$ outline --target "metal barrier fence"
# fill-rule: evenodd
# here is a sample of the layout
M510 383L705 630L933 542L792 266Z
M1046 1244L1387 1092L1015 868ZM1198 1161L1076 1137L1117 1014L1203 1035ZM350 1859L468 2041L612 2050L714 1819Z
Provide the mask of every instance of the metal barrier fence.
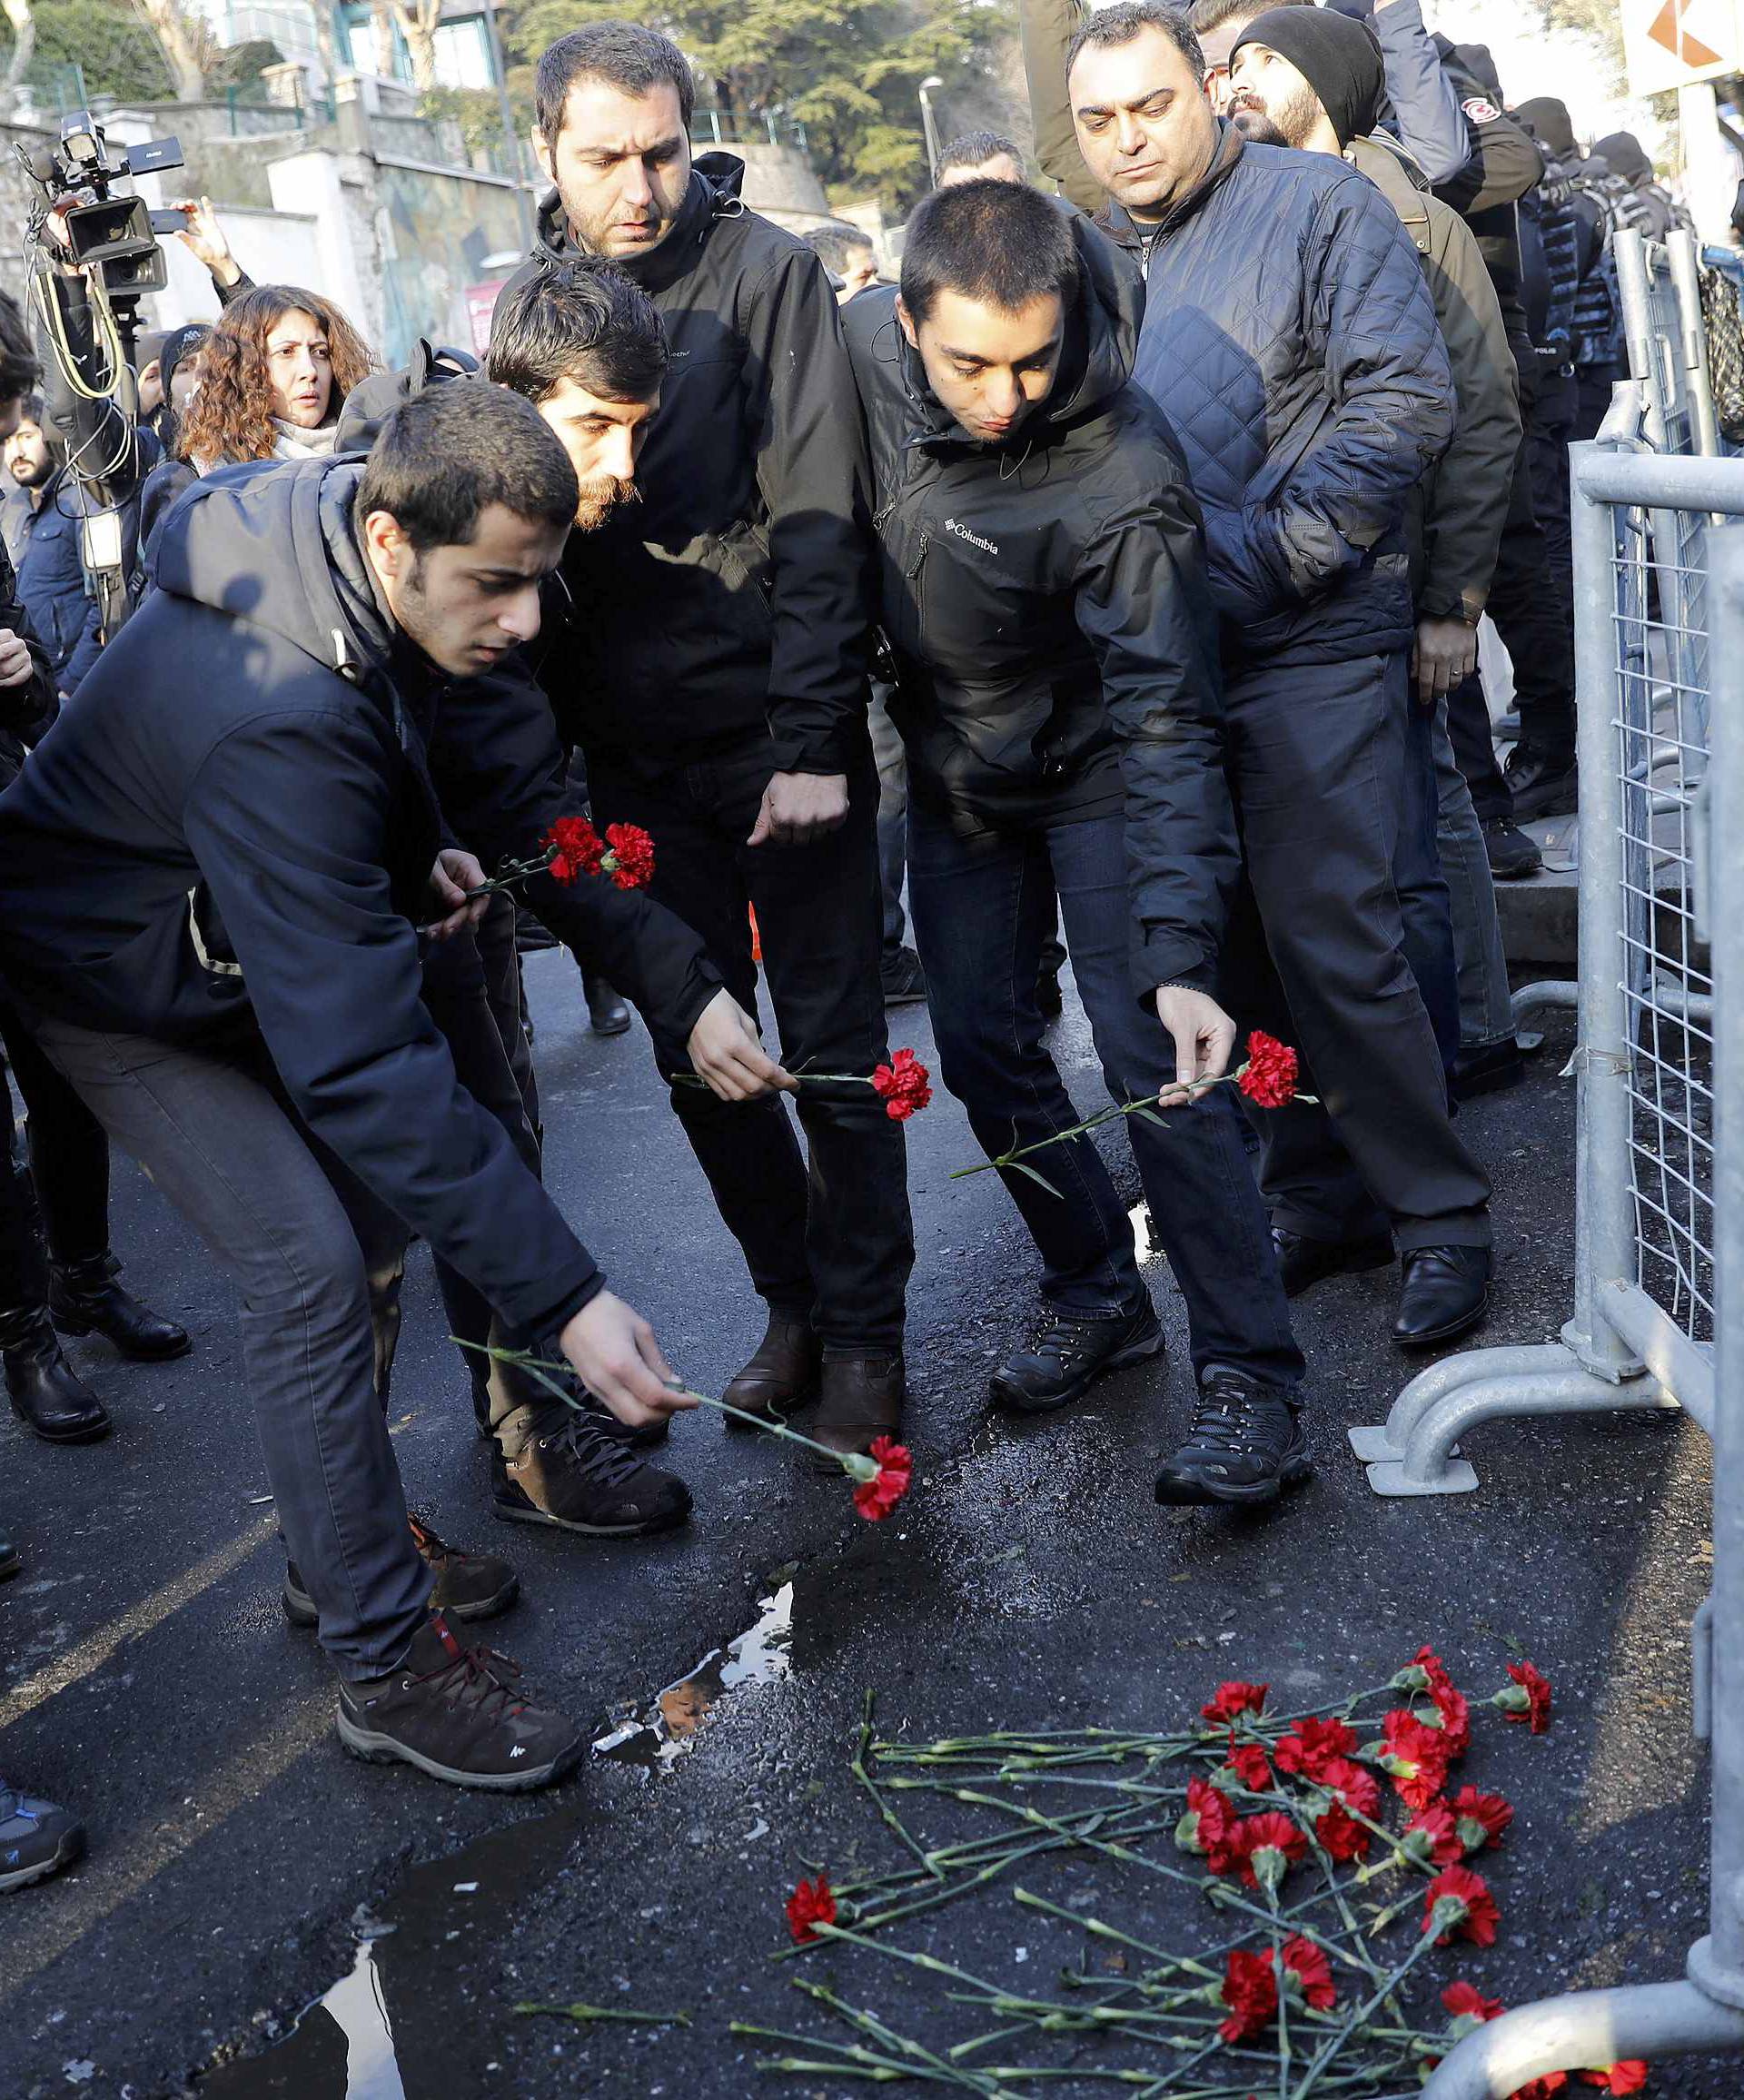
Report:
M1384 1429L1350 1432L1380 1492L1418 1494L1469 1490L1476 1477L1452 1448L1486 1420L1622 1408L1683 1408L1713 1439L1713 1589L1695 1627L1697 1735L1712 1745L1710 1932L1690 1950L1683 1981L1570 1995L1518 2008L1462 2041L1428 2082L1422 2100L1501 2100L1546 2073L1665 2055L1744 2051L1744 459L1663 458L1586 444L1572 452L1581 793L1575 1306L1558 1345L1472 1351L1424 1372L1400 1397ZM1689 622L1707 640L1712 625L1712 697L1687 687ZM1670 575L1651 519L1676 516L1685 552Z
M1613 251L1630 379L1645 385L1643 437L1654 451L1689 456L1717 456L1721 450L1709 378L1698 273L1699 253L1695 235L1688 231L1674 231L1664 244L1648 241L1639 233L1620 229L1614 237Z

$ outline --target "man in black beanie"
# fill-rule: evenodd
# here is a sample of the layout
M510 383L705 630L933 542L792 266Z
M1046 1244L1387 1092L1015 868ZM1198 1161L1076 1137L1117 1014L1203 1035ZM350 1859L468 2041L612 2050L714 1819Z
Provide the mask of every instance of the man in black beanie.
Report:
M1372 131L1385 92L1383 62L1378 40L1366 24L1329 9L1288 4L1273 7L1252 21L1240 34L1232 51L1232 114L1247 135L1269 144L1341 154L1351 140ZM1260 88L1270 68L1268 55L1293 69L1301 81ZM1245 51L1248 56L1241 90L1233 76L1236 54ZM1262 104L1267 120L1262 124L1243 119L1244 104L1249 112Z

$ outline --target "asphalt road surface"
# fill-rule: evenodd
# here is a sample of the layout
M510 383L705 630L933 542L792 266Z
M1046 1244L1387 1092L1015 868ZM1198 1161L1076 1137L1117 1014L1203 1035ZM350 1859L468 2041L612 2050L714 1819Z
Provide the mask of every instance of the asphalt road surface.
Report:
M230 1291L149 1186L118 1168L115 1236L134 1288L194 1330L193 1356L170 1367L119 1366L95 1343L73 1352L114 1405L119 1431L100 1447L55 1451L0 1427L0 1518L27 1565L0 1594L0 1769L84 1813L88 1861L0 1909L0 2100L82 2093L143 2100L471 2100L471 2096L854 2095L857 2080L769 2075L728 2020L831 2032L791 1986L780 1905L799 1873L892 1864L893 1847L847 1768L867 1689L885 1729L919 1738L1016 1726L1169 1728L1227 1675L1272 1680L1304 1706L1383 1679L1427 1639L1480 1692L1527 1651L1557 1684L1553 1732L1483 1728L1469 1775L1515 1798L1521 1814L1495 1877L1507 1910L1501 1944L1462 1969L1511 2004L1567 1986L1673 1978L1705 1916L1706 1765L1690 1740L1686 1627L1705 1587L1708 1447L1690 1424L1653 1416L1487 1429L1471 1441L1481 1491L1467 1499L1378 1501L1343 1444L1346 1425L1381 1421L1402 1372L1387 1342L1388 1274L1329 1283L1301 1302L1322 1471L1269 1521L1154 1506L1153 1464L1188 1404L1184 1373L1160 1362L1112 1378L1071 1414L1015 1430L986 1415L985 1375L1028 1317L1035 1264L995 1177L947 1178L977 1154L959 1109L944 1095L910 1129L919 1258L911 1303L916 1490L895 1520L873 1529L776 1444L686 1419L669 1447L699 1501L687 1530L615 1545L492 1522L484 1464L423 1252L413 1257L393 1412L411 1499L445 1534L513 1556L524 1600L490 1631L550 1699L621 1733L624 1759L597 1759L564 1789L521 1802L460 1794L341 1753L319 1652L281 1618L273 1521L243 1385ZM689 1382L718 1392L760 1332L759 1309L651 1073L645 1036L591 1037L567 958L529 964L552 1188ZM1497 1175L1501 1280L1486 1340L1551 1338L1570 1308L1572 1093L1560 1017L1526 1086L1469 1109L1466 1128ZM1036 1981L1082 1953L1079 1935L990 1903L943 1913L928 1945L982 1976ZM837 1950L807 1970L941 2038L963 2033L960 2009ZM629 1722L665 1688L758 1622L791 1606L790 1648L771 1624L728 1665L667 1702L681 1736L660 1755ZM578 2024L513 2010L529 2000L689 2014L689 2026ZM1736 2100L1744 2067L1696 2063L1655 2073L1655 2093ZM1081 1106L1102 1099L1082 1021L1069 1012L1056 1042ZM1147 1271L1182 1364L1180 1303L1160 1262ZM897 1014L894 1038L930 1055L924 1008ZM1164 1891L1147 1930L1170 1931ZM1070 2079L1063 2097L1114 2089Z

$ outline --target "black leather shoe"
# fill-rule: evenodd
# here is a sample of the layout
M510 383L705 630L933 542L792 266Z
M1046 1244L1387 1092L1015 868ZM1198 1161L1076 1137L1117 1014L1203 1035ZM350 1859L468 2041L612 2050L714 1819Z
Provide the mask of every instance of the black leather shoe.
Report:
M1298 1411L1274 1388L1225 1366L1211 1365L1206 1370L1191 1428L1182 1444L1164 1466L1155 1483L1155 1501L1173 1507L1214 1504L1261 1506L1276 1501L1283 1488L1304 1482L1313 1472Z
M65 1359L45 1308L29 1306L0 1314L0 1351L10 1404L21 1421L42 1440L60 1444L96 1441L108 1433L112 1425L109 1415L95 1393L80 1380Z
M1538 844L1507 817L1494 817L1483 821L1481 827L1492 879L1502 880L1522 879L1537 873L1542 867L1542 855Z
M895 951L886 953L881 959L880 973L883 1001L887 1007L926 1002L926 987L924 970L916 950L899 946Z
M989 1399L995 1406L1020 1415L1053 1412L1079 1399L1098 1376L1159 1353L1164 1346L1163 1331L1149 1304L1131 1313L1097 1316L1070 1314L1057 1310L1045 1311L1026 1344L989 1378Z
M632 1017L629 1006L618 992L602 977L584 975L584 991L592 1031L604 1035L617 1035L630 1029Z
M1488 1309L1492 1257L1487 1246L1442 1245L1407 1250L1402 1256L1403 1281L1392 1336L1397 1345L1409 1349L1433 1347L1463 1335L1480 1323Z
M1503 770L1503 777L1511 795L1515 819L1525 821L1542 817L1572 813L1578 807L1578 775L1573 754L1545 753L1523 743L1515 746Z
M772 1308L764 1338L749 1360L728 1385L722 1396L727 1405L763 1421L784 1420L818 1398L822 1366L822 1346L809 1322ZM750 1426L729 1415L724 1418L729 1430L748 1430Z
M836 1453L867 1452L876 1437L898 1433L907 1393L904 1359L899 1352L885 1352L859 1356L829 1356L823 1362L820 1382L820 1406L808 1431L813 1440ZM834 1471L825 1460L814 1460L816 1471Z
M1391 1264L1394 1252L1389 1240L1380 1237L1350 1242L1317 1240L1275 1225L1271 1230L1286 1295L1293 1298L1321 1281L1340 1274L1362 1273Z
M1450 1075L1451 1091L1456 1100L1465 1101L1521 1084L1526 1075L1525 1063L1515 1038L1511 1035L1497 1042L1460 1050Z
M164 1361L186 1354L192 1346L187 1331L148 1308L124 1290L116 1280L121 1265L111 1253L76 1263L52 1266L47 1306L54 1325L63 1333L75 1337L95 1332L104 1337L127 1359L144 1362Z

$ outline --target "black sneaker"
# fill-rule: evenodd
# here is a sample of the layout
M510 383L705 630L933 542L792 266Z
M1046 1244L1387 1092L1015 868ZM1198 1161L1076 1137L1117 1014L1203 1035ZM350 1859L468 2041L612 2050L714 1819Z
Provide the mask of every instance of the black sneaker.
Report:
M22 1794L0 1778L0 1893L14 1891L47 1877L81 1857L84 1849L84 1829L69 1812L51 1803Z
M519 1594L519 1577L508 1561L495 1556L469 1554L451 1547L414 1514L409 1520L414 1544L433 1574L431 1607L463 1622L489 1620L507 1610ZM288 1563L282 1595L286 1619L299 1627L312 1629L319 1623L316 1607L302 1585L297 1566Z
M1133 1313L1099 1316L1076 1315L1052 1309L1043 1314L1026 1348L1008 1360L989 1380L989 1398L994 1405L1015 1413L1051 1412L1077 1400L1099 1375L1157 1354L1164 1347L1163 1329L1149 1304Z
M917 954L907 946L898 946L895 951L887 953L881 960L881 982L884 1005L891 1006L924 1002L927 996L924 971Z
M1282 1488L1304 1482L1313 1473L1298 1412L1277 1390L1225 1366L1211 1365L1205 1372L1191 1429L1156 1479L1155 1501L1169 1506L1223 1504L1256 1507L1276 1501Z
M1522 879L1539 872L1542 865L1542 853L1537 843L1508 818L1497 817L1485 820L1481 827L1492 878L1499 880Z
M693 1505L689 1491L679 1478L647 1463L590 1416L564 1411L548 1417L549 1428L529 1438L512 1461L494 1447L490 1457L493 1507L499 1520L542 1524L597 1536L637 1536L672 1528L684 1521Z
M1503 778L1511 794L1514 817L1523 821L1549 816L1572 813L1578 807L1578 771L1573 753L1544 753L1522 743L1515 745L1504 768Z
M518 1686L519 1666L490 1649L462 1646L441 1615L433 1615L419 1631L400 1665L385 1676L341 1685L336 1724L342 1745L353 1755L371 1762L404 1762L451 1785L505 1792L528 1791L550 1783L573 1768L586 1752L588 1734L567 1718L528 1703Z

